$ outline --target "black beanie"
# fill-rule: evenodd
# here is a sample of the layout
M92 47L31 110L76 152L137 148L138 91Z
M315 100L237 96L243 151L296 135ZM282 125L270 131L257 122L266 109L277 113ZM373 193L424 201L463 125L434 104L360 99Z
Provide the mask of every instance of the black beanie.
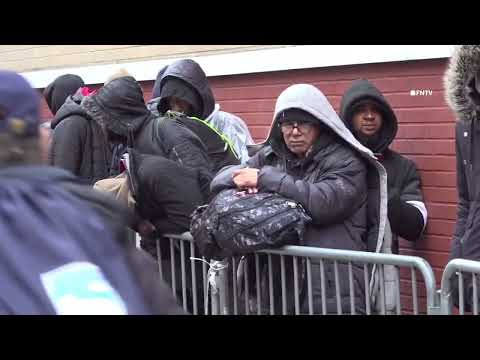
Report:
M277 115L277 121L280 123L288 121L306 122L311 123L318 124L321 122L316 117L309 113L301 109L293 108L291 108L283 111Z

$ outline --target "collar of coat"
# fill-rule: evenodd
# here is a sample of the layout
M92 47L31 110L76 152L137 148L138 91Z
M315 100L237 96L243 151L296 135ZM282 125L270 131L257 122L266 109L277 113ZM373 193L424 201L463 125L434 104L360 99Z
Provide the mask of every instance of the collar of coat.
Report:
M447 67L444 77L445 99L447 103L456 116L457 120L462 121L475 120L477 110L475 105L470 99L468 95L468 84L475 75L480 69L480 45L462 45L456 47Z

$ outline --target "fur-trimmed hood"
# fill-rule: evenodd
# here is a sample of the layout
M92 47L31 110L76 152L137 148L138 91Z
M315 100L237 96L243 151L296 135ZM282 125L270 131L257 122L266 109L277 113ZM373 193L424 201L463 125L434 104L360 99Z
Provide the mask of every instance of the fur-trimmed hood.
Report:
M466 121L474 119L475 113L479 110L471 100L469 94L471 90L470 85L476 74L480 69L480 45L461 45L456 47L450 61L444 77L445 98L448 105L455 113L457 120L462 121Z

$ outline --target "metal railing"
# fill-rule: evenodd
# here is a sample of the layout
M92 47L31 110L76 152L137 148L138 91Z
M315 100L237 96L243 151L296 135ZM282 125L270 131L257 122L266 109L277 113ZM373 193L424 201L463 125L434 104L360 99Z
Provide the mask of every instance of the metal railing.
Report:
M157 254L160 276L172 287L172 291L185 310L193 314L392 314L402 314L406 304L402 303L400 269L406 269L409 279L403 279L404 284L411 282L411 306L410 311L414 314L440 314L440 294L436 291L434 274L428 263L420 257L297 246L287 246L280 249L260 251L242 258L236 257L210 263L198 261L192 237L188 232L180 235L164 235L164 239L157 241ZM420 309L419 298L419 283L424 291L426 298L426 309ZM422 281L416 278L418 273Z
M219 314L221 304L225 302L225 294L216 284L222 282L215 280L223 275L219 272L222 266L220 262L214 262L208 263L204 258L199 256L195 248L191 234L187 232L183 234L167 234L163 235L163 239L157 239L156 248L158 268L161 279L171 286L172 291L175 297L183 307L186 312L194 315L205 314Z
M449 262L445 268L442 277L440 290L442 314L452 314L455 300L459 299L457 304L460 315L464 315L468 312L478 316L478 291L480 275L480 262L462 259L454 259Z
M436 291L434 273L426 261L418 257L298 246L286 246L280 249L260 251L244 259L244 265L239 267L237 258L229 259L231 283L221 286L232 292L230 304L233 314L323 314L402 314L399 267L407 268L411 276L412 292L412 312L419 315L419 298L416 271L421 275L426 295L426 314L433 314L439 312L439 299ZM391 270L393 281L386 282L386 268ZM387 296L393 298L394 306L388 310ZM243 283L243 291L241 295L238 284L240 278ZM266 307L261 300L269 302ZM239 310L241 304L245 311Z
M435 275L429 263L420 257L298 246L288 246L278 249L263 250L246 256L208 262L201 258L195 248L192 236L189 232L182 234L167 234L156 242L158 269L161 278L169 284L174 295L186 311L194 315L203 314L364 314L400 314L404 313L438 315L452 315L456 307L461 315L471 314L479 315L480 262L461 259L455 259L449 262L443 271L440 289L436 289ZM139 242L132 231L127 235L133 242ZM423 297L426 303L419 303Z

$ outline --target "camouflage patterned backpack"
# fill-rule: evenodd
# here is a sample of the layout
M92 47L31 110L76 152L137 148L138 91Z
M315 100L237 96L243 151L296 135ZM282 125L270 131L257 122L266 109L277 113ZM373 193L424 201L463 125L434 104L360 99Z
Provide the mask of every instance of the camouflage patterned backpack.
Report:
M197 208L193 214L190 230L201 253L207 258L221 259L225 257L249 253L263 249L298 243L303 235L306 224L312 220L305 212L302 206L296 202L274 193L267 193L247 194L234 189L229 189L221 192L207 205Z

